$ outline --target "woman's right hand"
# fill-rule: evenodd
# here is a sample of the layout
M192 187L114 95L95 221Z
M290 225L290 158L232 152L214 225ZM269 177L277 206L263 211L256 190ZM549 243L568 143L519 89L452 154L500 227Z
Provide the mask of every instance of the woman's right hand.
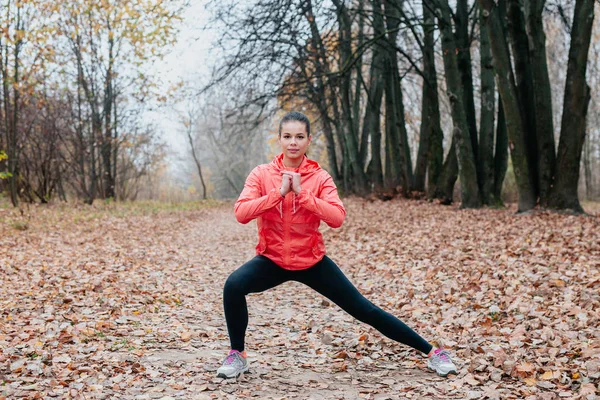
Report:
M286 174L282 174L282 182L280 190L280 194L284 197L291 191L292 180L292 176Z

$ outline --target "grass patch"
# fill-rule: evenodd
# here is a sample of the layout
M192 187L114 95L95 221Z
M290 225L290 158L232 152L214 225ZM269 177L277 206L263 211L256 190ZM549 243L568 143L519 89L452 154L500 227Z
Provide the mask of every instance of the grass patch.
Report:
M208 200L174 203L150 201L121 202L97 200L91 206L78 201L68 202L54 202L47 204L35 204L23 203L17 208L12 207L11 203L4 198L0 198L0 236L9 235L28 230L35 231L45 231L71 225L94 224L109 218L124 218L138 216L150 216L183 212L192 212L232 205L231 201L213 200Z
M12 228L19 231L24 231L28 229L29 228L29 224L27 222L23 221L12 221L11 224Z

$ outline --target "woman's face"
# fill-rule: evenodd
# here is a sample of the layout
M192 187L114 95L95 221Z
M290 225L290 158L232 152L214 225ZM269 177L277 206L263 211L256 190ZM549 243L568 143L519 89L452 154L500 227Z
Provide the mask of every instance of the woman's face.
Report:
M278 140L285 158L292 160L302 159L307 150L311 140L311 136L307 133L305 124L298 121L289 121L282 124L281 133Z

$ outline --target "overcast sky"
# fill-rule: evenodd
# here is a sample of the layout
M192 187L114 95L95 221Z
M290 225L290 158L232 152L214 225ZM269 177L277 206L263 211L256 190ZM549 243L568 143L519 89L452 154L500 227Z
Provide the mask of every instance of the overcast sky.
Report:
M208 12L203 8L207 0L191 0L191 5L184 14L184 19L177 43L162 61L156 62L155 67L155 73L163 82L164 91L173 84L181 80L197 85L208 78L209 70L210 47L214 39L214 33L202 29L206 24L209 18ZM187 150L184 134L180 129L176 115L168 110L161 110L148 113L148 119L155 122L162 133L164 141L168 144L174 152L168 156L171 164Z

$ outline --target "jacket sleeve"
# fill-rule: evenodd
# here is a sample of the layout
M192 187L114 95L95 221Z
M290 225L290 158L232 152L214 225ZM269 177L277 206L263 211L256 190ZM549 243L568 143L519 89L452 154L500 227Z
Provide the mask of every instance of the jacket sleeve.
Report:
M341 226L344 220L346 213L344 206L338 195L337 188L331 176L328 173L327 176L322 184L320 197L318 197L308 189L302 189L298 196L299 204L316 215L329 226L333 228L337 228Z
M281 202L283 199L278 189L274 188L265 195L261 196L261 173L258 167L255 167L246 180L243 190L235 204L234 209L235 215L238 222L245 224L258 217L268 210L277 205Z

